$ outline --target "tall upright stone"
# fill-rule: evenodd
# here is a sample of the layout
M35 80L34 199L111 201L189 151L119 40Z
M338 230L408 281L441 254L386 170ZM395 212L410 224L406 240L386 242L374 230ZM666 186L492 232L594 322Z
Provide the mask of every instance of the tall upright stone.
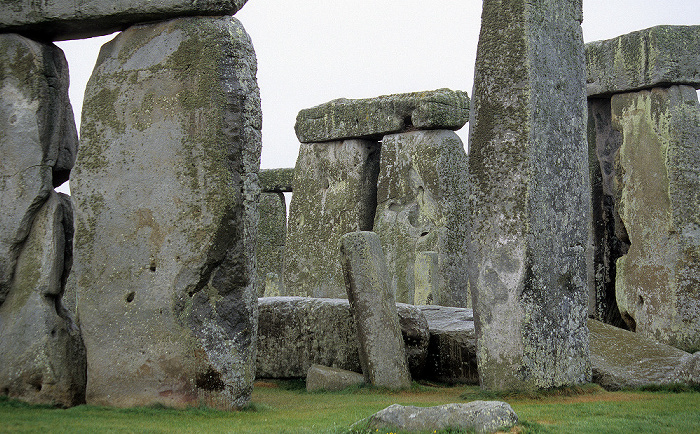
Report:
M471 229L470 285L473 293L480 383L485 389L537 389L586 382L591 376L587 324L587 249L590 221L589 180L585 131L586 96L585 89L584 49L581 30L582 8L580 1L545 0L534 2L522 0L484 0L481 32L478 47L470 126L469 178L471 183Z
M87 403L99 405L132 406L156 402L176 406L204 404L225 410L248 403L254 378L257 305L255 290L255 250L261 117L255 53L242 24L232 17L194 17L132 27L104 46L87 87L82 120L82 145L71 184L76 206L75 266L70 281L78 293L78 315L88 355Z
M283 194L278 192L261 192L259 199L259 217L258 240L256 246L257 268L257 296L262 297L265 293L269 273L276 275L279 279L282 275L287 223L285 198Z
M289 295L334 298L347 298L338 247L339 240L345 233L372 229L376 206L376 183L379 166L379 143L371 140L345 140L301 145L296 165L294 181L294 194L291 201L284 264L284 294Z
M629 235L630 245L628 253L617 261L617 302L623 317L633 331L690 352L700 351L700 194L700 107L695 90L689 86L672 86L612 96L613 123L623 134L623 142L619 152L619 202L620 214Z
M448 306L467 306L471 304L468 288L467 266L468 260L468 208L467 157L462 142L454 132L446 130L429 130L387 135L382 141L380 169L377 185L377 206L373 231L379 235L386 255L391 288L399 302L414 303L416 299L415 263L420 251L437 251L438 272L432 276L436 289L433 295L433 303Z

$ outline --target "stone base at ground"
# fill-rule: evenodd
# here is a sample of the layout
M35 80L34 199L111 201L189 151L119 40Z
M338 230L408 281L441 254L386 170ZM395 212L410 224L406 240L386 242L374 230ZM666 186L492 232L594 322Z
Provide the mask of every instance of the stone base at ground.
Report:
M307 392L316 391L337 391L345 389L349 387L365 384L364 376L358 373L341 369L322 366L320 365L312 365L307 372L306 381L306 388Z

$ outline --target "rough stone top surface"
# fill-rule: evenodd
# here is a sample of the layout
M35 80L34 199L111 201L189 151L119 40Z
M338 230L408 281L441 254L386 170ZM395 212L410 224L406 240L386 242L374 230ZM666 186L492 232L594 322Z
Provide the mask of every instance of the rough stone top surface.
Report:
M186 16L206 15L211 16L234 15L248 0L93 0L51 0L47 1L25 0L3 0L0 7L0 33L19 33L33 39L54 40L78 39L109 34L139 23L171 19Z
M587 90L588 96L605 95L673 84L685 84L700 88L700 26L679 26L663 25L634 32L607 40L591 42L586 45Z
M279 168L277 169L264 169L259 172L259 183L262 192L292 192L292 187L295 168Z
M458 130L465 125L469 117L469 98L466 92L447 89L439 89L434 91L429 91L381 96L374 98L353 100L341 98L312 108L301 110L297 117L295 128L298 139L303 143L324 142L345 139L367 138L380 139L385 135L420 129L437 129Z

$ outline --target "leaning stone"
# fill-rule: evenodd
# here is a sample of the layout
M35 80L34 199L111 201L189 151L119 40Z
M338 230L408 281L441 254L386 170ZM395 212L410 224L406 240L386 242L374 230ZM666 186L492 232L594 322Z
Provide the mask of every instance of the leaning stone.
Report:
M293 184L295 169L293 168L281 168L279 169L269 169L261 170L259 177L260 187L262 192L293 192Z
M39 43L15 34L0 34L0 191L3 200L0 209L0 305L8 294L14 273L17 257L28 234L35 216L49 196L54 186L60 185L67 177L72 167L78 144L73 114L68 97L68 66L62 51L54 45Z
M628 233L631 246L627 254L617 261L616 289L617 303L621 313L631 330L683 350L691 352L700 350L700 221L699 216L700 200L700 107L695 90L689 86L674 86L612 96L613 125L624 133L624 141L619 151L620 191L619 213Z
M134 24L172 19L187 16L212 16L233 15L245 4L246 0L209 0L205 1L179 0L121 0L117 2L101 0L53 1L13 0L11 6L5 5L0 21L0 31L28 34L38 39L55 40L82 39L94 36L104 35L123 30Z
M599 384L607 390L615 390L638 387L648 385L671 384L679 381L674 375L678 366L691 355L676 348L661 343L638 334L614 327L595 320L588 320L588 326L590 330L590 342L591 360L593 372L593 382Z
M666 86L676 84L684 84L700 88L700 58L696 49L700 41L700 26L680 26L662 25L634 32L611 39L586 44L587 93L589 96L628 92L654 87Z
M388 277L383 253L378 235L372 232L353 232L343 236L340 241L343 269L350 306L356 324L361 365L366 382L376 386L397 389L411 387L411 378L407 366L405 349L394 298L388 287Z
M417 304L421 301L416 299L416 261L419 251L437 251L437 273L431 277L435 288L432 303L450 306L467 306L471 304L466 270L468 262L468 161L462 142L454 132L442 130L412 132L385 136L382 142L379 176L377 182L377 206L373 229L380 237L386 258L392 291L400 302Z
M355 372L313 364L308 370L306 378L306 390L310 392L323 390L328 391L337 391L345 389L349 387L365 384L364 376Z
M471 187L471 250L469 271L470 285L474 298L480 382L484 389L521 390L556 387L587 382L591 378L586 321L588 292L587 277L590 216L590 193L586 136L586 106L583 39L580 24L582 17L581 2L554 0L533 2L521 0L504 3L499 0L485 0L483 4L482 27L477 54L470 126L469 176Z
M294 192L291 200L284 263L284 295L309 296L320 298L347 298L341 266L340 252L338 248L340 237L345 233L363 230L371 230L376 208L376 181L379 168L379 143L365 140L349 140L337 142L306 144L301 145L295 169Z
M382 430L399 430L403 432L433 432L437 430L467 430L471 432L482 433L501 432L507 430L518 423L518 416L507 403L496 401L474 401L464 404L448 404L432 407L403 406L398 404L394 404L353 425L353 429Z
M303 143L321 142L357 138L367 138L379 140L385 135L409 131L415 129L435 129L458 130L465 125L469 117L469 99L466 92L446 89L382 96L374 98L353 100L345 99L337 99L318 106L300 111L297 117L295 128L297 138Z
M51 192L48 199L36 215L29 235L22 247L17 262L17 267L7 299L0 307L0 394L32 403L52 404L67 407L85 403L86 367L86 356L79 330L62 303L65 280L70 269L71 256L72 212L69 197Z
M69 281L78 293L78 314L88 356L88 404L130 407L155 403L178 407L203 404L224 410L247 404L253 387L257 322L255 243L257 232L257 171L259 166L261 117L254 48L241 24L232 17L196 17L132 27L103 47L85 94L82 122L81 149L70 185L76 205L75 265Z
M287 220L286 215L286 202L282 193L272 192L274 193L261 193L259 197L259 211L258 240L256 245L257 265L257 289L258 297L262 297L265 291L268 274L282 275L282 271L285 246Z

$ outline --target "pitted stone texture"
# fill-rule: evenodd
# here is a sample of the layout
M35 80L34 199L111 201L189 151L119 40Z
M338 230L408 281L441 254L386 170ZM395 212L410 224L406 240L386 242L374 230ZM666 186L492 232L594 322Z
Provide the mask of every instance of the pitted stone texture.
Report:
M362 372L359 359L357 333L348 300L334 299L293 297L270 297L259 299L259 323L256 374L258 378L303 378L311 365L316 364L357 372ZM428 342L428 333L427 324L420 310L414 306L398 303L397 308L398 316L411 373L418 377L423 370L427 354Z
M394 404L362 421L353 425L353 428L373 430L399 430L403 432L431 432L448 429L455 430L469 430L469 432L484 433L502 432L507 430L518 423L518 417L508 403L496 401L474 401L463 404L448 404L432 407L403 406L398 404Z
M77 135L68 95L68 67L62 51L54 45L38 43L17 35L5 34L0 36L0 133L0 191L2 195L2 204L0 208L0 305L7 296L13 276L17 258L22 245L29 233L34 217L48 197L53 188L67 179L78 147Z
M338 391L353 386L361 385L365 383L364 376L355 372L329 367L318 365L312 365L307 372L306 381L306 391L318 391L322 390L329 391Z
M435 287L432 303L450 306L467 306L471 304L466 270L468 262L468 161L462 142L454 132L442 130L412 132L385 136L382 142L379 176L377 182L377 208L373 229L380 237L386 257L391 287L398 301L406 303L416 303L416 289L415 266L420 251L437 251L437 275L431 276Z
M224 409L246 405L253 387L257 312L255 257L261 117L255 54L248 36L239 22L231 17L212 18L196 17L132 27L104 46L86 91L82 122L81 148L71 184L76 211L75 265L68 282L77 289L79 319L88 355L87 403L98 405L133 406L156 402L171 406L206 405Z
M688 384L694 386L700 386L700 352L695 353L687 356L679 363L671 377L671 381Z
M505 3L495 0L485 0L483 4L482 25L477 54L470 126L470 151L471 223L470 288L473 293L480 382L483 388L502 390L547 388L587 382L590 377L586 320L588 295L587 278L590 213L590 193L585 124L586 105L583 44L580 23L582 15L581 2L554 0L532 2L521 0Z
M634 32L608 40L591 42L586 45L587 94L591 96L627 92L676 84L686 84L700 89L700 58L697 47L700 42L700 26L679 26L663 25Z
M677 369L690 355L682 350L666 345L640 335L593 320L588 320L588 326L590 330L590 341L591 361L593 369L593 381L608 390L614 390L659 384L671 384L679 381L676 375Z
M259 175L260 181L259 179L260 187L262 192L293 192L293 183L295 168L281 168L279 169L269 169L261 170Z
M348 233L341 238L340 243L342 262L348 297L356 326L359 345L360 362L366 382L376 386L397 389L410 387L411 379L407 366L405 350L394 297L388 287L388 276L379 238L376 233L364 231Z
M673 86L612 96L612 109L614 126L623 132L624 140L619 152L619 168L621 176L619 211L628 233L631 246L628 253L617 261L616 290L619 309L631 329L645 336L690 352L700 350L700 194L700 107L695 90L689 86Z
M97 0L78 0L68 1L62 0L37 2L32 0L11 0L12 5L5 4L0 19L0 31L20 33L39 39L58 40L79 39L108 34L125 29L135 24L172 19L187 16L214 16L233 15L245 4L247 0L206 0L202 1L182 0L119 0L115 1Z
M264 294L269 273L281 276L282 272L286 234L286 204L283 193L272 193L261 193L259 197L259 212L258 239L256 247L257 263L257 296L261 298Z
M85 349L78 329L62 303L65 282L71 263L72 214L70 199L66 196L51 192L49 197L37 214L28 237L22 247L17 262L17 267L7 299L0 307L0 391L9 397L35 403L53 404L67 407L84 403L86 379L85 375L86 363Z
M469 117L469 98L466 92L446 89L382 96L374 98L353 100L337 99L318 106L300 111L297 117L295 128L297 138L303 143L334 141L343 139L364 138L381 139L384 135L409 131L415 129L434 129L457 130L465 125Z
M376 183L379 166L379 143L365 140L349 140L327 143L301 144L295 170L294 189L290 207L284 264L284 295L305 296L328 298L347 298L341 266L340 253L338 248L340 238L344 233L372 229L376 206Z

